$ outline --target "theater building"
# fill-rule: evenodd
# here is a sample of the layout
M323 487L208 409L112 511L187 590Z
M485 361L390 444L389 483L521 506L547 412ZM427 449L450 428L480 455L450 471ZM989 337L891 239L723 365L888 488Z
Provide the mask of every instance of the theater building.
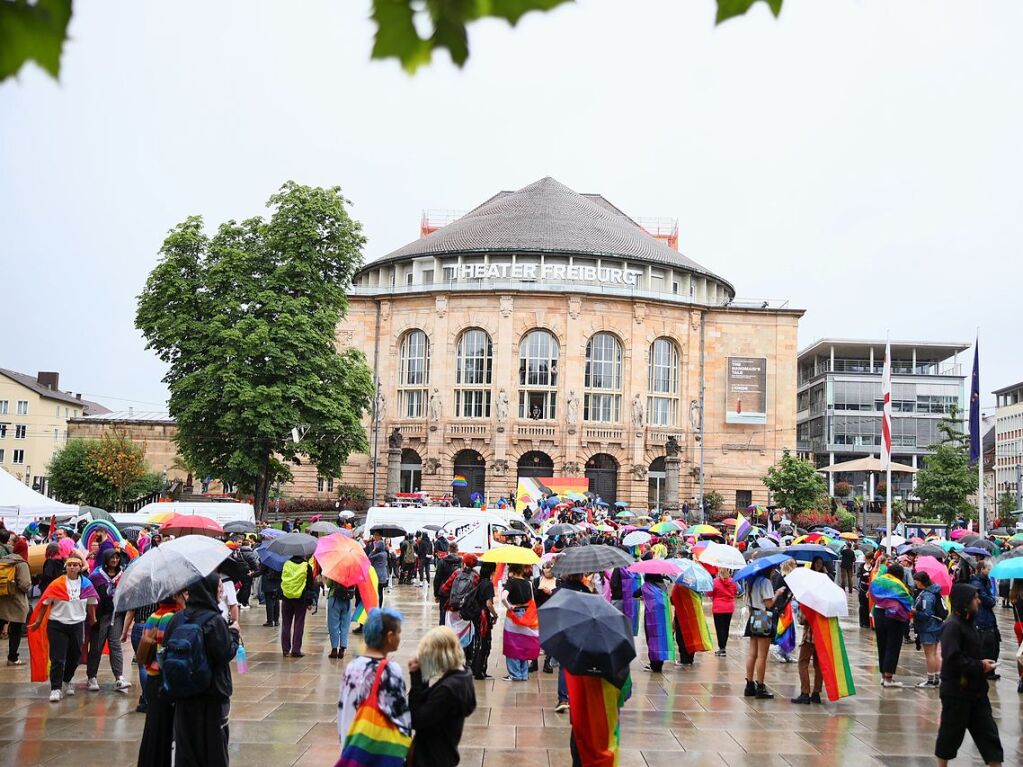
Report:
M389 437L393 486L440 495L450 492L453 476L465 476L468 486L455 494L481 493L491 501L514 492L519 476L587 476L592 492L636 506L665 507L675 465L679 503L698 497L701 463L706 492L718 491L729 509L768 500L761 478L785 448L796 449L797 323L803 312L772 301L739 301L732 283L678 252L677 224L633 219L599 194L579 194L549 177L514 192L500 192L462 216L424 216L419 239L365 266L355 276L348 315L338 329L338 346L363 349L379 383L376 419L367 418L372 454L351 456L341 481L362 486L382 502L387 491ZM678 460L667 460L666 444L672 437L678 444Z

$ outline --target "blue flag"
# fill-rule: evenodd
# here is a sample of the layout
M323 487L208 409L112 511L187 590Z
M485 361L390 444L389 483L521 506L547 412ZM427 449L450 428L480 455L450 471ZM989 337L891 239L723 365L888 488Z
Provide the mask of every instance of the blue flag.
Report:
M971 388L969 419L970 449L970 464L975 465L981 458L982 451L981 434L980 396L979 377L979 336L975 346L975 353L973 365Z

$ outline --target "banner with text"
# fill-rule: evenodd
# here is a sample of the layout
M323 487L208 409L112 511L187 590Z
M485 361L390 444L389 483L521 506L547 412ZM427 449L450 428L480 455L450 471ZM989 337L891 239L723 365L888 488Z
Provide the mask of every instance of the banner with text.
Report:
M726 361L726 423L760 425L767 424L767 357L728 357Z

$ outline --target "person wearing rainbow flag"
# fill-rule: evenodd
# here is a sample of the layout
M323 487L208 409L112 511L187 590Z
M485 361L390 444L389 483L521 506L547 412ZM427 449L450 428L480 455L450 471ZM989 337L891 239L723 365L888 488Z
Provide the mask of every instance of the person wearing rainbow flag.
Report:
M912 600L909 590L904 581L904 569L899 563L888 564L886 571L876 576L871 583L870 592L874 604L873 611L879 666L879 670L882 675L882 688L903 687L902 683L894 680L894 675L897 668L903 642L912 608Z

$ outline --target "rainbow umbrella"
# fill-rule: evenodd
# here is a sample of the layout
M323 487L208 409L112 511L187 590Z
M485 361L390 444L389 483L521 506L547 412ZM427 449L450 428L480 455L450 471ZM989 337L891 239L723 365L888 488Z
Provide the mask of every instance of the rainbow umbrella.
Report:
M468 483L465 477L461 475L455 475L451 482L451 487L467 487Z
M661 522L656 524L649 528L650 532L660 535L665 535L682 531L681 526L674 522L669 521L667 522Z
M722 533L716 528L712 526L704 524L698 524L686 529L684 534L688 536L700 537L701 536L722 536Z
M362 546L357 542L338 533L334 533L318 539L314 555L324 575L345 586L353 586L367 579L370 562Z
M624 519L633 518L636 516L634 513L627 511L623 511L616 514L616 518L620 518Z
M158 525L163 523L175 516L176 512L170 511L158 512L152 515L146 520L146 524L156 524Z

